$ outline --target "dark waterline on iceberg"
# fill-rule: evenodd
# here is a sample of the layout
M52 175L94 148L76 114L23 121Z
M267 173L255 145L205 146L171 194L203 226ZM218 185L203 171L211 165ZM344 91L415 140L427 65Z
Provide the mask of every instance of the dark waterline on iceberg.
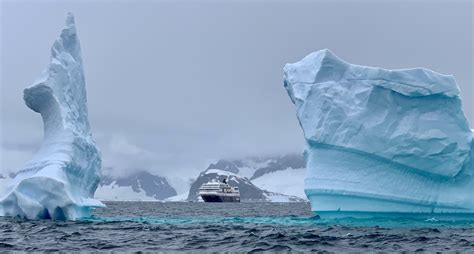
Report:
M437 218L423 219L378 218L356 219L352 218L327 220L315 218L308 203L168 203L146 202L107 202L107 208L96 210L93 217L75 222L45 221L25 221L8 218L0 218L0 251L52 251L56 250L87 251L97 250L108 251L136 251L140 250L159 251L195 251L199 252L222 251L256 252L261 251L328 251L332 252L380 250L393 251L468 251L474 249L474 220L445 220Z

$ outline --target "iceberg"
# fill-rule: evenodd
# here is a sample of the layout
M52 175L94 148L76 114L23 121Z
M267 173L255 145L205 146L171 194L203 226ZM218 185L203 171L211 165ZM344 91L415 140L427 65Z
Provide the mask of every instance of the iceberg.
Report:
M51 50L51 58L49 66L35 83L24 90L24 100L27 106L34 111L41 114L44 126L44 139L39 150L23 169L18 172L4 195L0 199L0 215L17 217L29 219L44 219L73 220L90 216L92 208L105 206L100 202L94 199L94 193L100 181L101 155L92 137L89 125L85 84L80 45L76 31L73 14L68 13L66 24L59 37L54 43Z
M474 135L462 110L460 91L453 76L440 74L423 68L392 70L350 64L340 59L327 48L310 54L298 62L284 65L284 86L297 111L297 116L306 141L305 156L307 171L305 181L305 193L310 201L312 210L323 215L378 213L387 215L405 213L414 214L437 213L472 214L474 210Z

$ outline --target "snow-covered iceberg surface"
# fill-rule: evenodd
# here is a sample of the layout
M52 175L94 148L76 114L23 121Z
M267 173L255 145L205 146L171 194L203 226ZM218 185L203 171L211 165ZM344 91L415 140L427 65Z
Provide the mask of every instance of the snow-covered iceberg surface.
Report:
M39 150L23 169L19 171L5 195L0 198L0 216L16 216L31 219L63 219L72 220L89 216L92 208L105 206L100 202L92 198L100 180L101 157L98 149L92 138L89 124L84 76L82 64L80 44L77 36L73 14L68 14L65 27L52 47L50 65L38 80L31 86L24 90L24 98L26 105L34 111L41 114L44 125L44 140Z
M353 65L342 60L326 49L312 53L298 62L284 66L284 85L297 110L297 116L306 141L305 157L307 166L307 176L305 180L305 192L311 203L312 211L323 212L341 211L346 212L429 213L474 213L474 148L473 135L461 107L460 91L453 77L421 68L393 70Z

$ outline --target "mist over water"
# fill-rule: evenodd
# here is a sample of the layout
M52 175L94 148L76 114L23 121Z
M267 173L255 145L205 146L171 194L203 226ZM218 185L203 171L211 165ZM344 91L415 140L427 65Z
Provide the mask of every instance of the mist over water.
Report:
M7 251L98 251L165 251L222 252L303 251L355 252L372 251L468 251L474 248L474 220L456 221L433 219L355 219L323 220L315 218L308 203L169 203L147 202L107 202L107 208L96 210L92 218L77 222L41 221L21 221L5 218L0 218L0 249Z

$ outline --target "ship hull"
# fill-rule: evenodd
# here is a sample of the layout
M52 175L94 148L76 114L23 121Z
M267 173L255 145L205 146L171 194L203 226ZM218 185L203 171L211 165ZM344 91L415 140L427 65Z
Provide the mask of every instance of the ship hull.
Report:
M206 202L240 202L240 197L225 196L215 195L201 195L201 196L205 203Z

